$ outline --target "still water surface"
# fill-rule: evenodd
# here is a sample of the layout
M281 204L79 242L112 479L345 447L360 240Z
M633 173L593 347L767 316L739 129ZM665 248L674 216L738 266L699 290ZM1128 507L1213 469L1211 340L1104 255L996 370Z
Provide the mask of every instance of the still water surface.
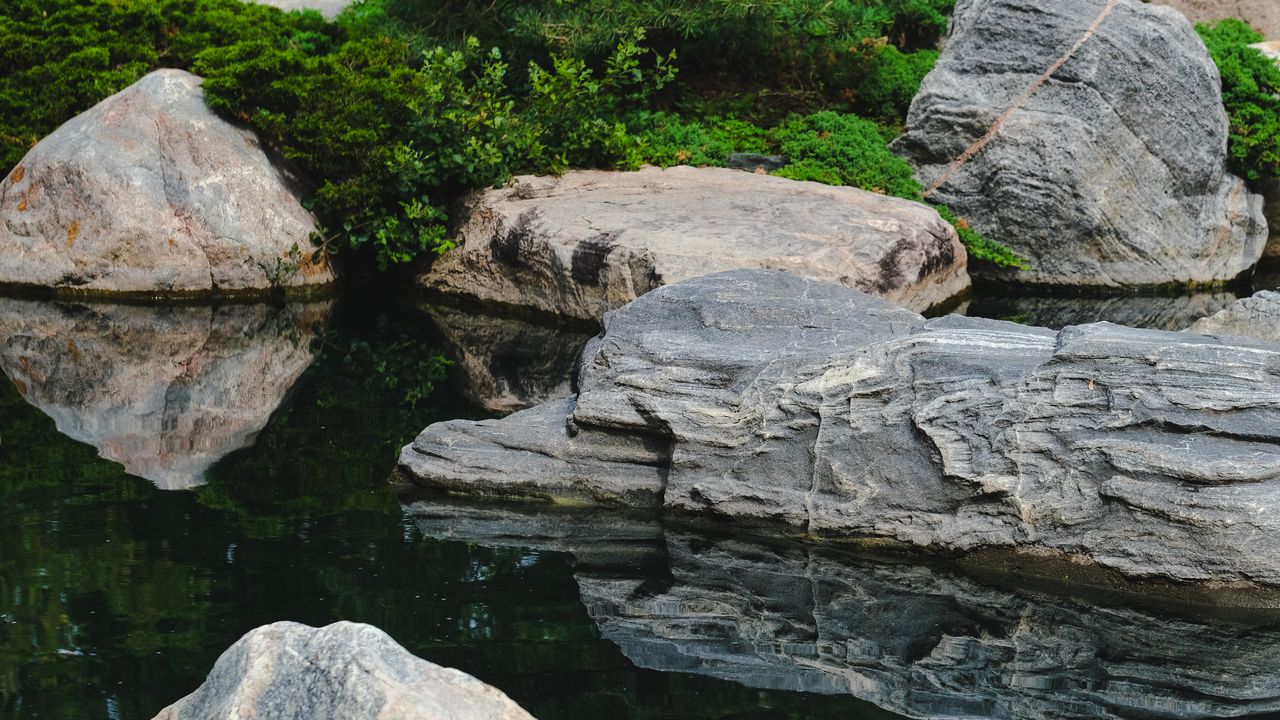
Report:
M672 719L886 718L900 715L1032 718L1253 715L1280 710L1280 622L1207 620L993 586L939 568L830 556L809 547L767 545L663 526L651 519L463 505L438 499L398 497L387 482L399 447L430 422L506 412L532 396L561 392L583 335L506 320L478 321L463 312L376 303L154 308L0 300L0 461L0 718L147 718L197 686L223 650L251 628L285 618L318 626L341 619L375 624L420 657L464 670L502 689L539 718Z

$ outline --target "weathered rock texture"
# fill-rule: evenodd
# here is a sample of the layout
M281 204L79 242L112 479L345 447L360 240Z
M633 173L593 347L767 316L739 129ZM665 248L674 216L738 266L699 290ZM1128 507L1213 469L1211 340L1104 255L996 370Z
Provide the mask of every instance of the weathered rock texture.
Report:
M202 484L207 470L222 457L251 444L296 381L315 359L312 344L323 332L331 304L184 306L161 308L132 305L53 303L0 298L0 367L27 401L51 417L62 434L97 447L103 457L121 463L129 473L149 480L162 489L186 489Z
M431 290L598 322L602 314L659 286L723 270L738 268L772 268L855 287L921 311L968 289L967 256L952 227L925 205L857 190L718 168L679 167L628 172L575 171L558 178L520 177L514 187L487 191L473 198L469 220L460 233L460 246L443 256L419 282Z
M953 316L930 320L853 290L770 271L734 271L662 288L605 317L605 332L583 351L578 395L493 421L454 421L431 426L401 452L401 466L425 485L461 492L656 507L798 528L814 536L885 538L921 548L959 553L995 548L1083 559L1137 578L1280 584L1280 345L1096 324L1057 331Z
M1280 711L1280 675L1273 660L1280 633L1274 614L1232 613L1232 623L1213 620L1202 613L1173 615L1091 595L1085 598L1028 589L1024 581L1005 589L946 569L836 555L811 545L761 544L661 528L660 523L490 504L482 508L429 500L407 506L425 535L491 545L512 545L572 553L581 598L602 633L640 667L713 676L754 687L857 696L893 712L920 718L995 718L1025 720L1052 718L1193 718L1261 716Z
M218 118L204 104L200 78L178 70L159 70L72 119L36 145L0 183L0 284L34 286L69 291L142 295L244 293L330 284L334 278L328 265L310 263L313 217L303 208L296 193L260 147L255 135Z
M1211 22L1226 18L1239 18L1247 21L1269 40L1280 40L1280 4L1272 0L1158 0L1157 4L1173 7L1185 15L1192 23Z
M309 720L329 717L356 720L532 720L531 716L498 690L458 670L442 667L415 657L376 627L343 621L319 629L291 622L278 622L255 629L239 640L220 657L204 684L193 693L161 711L154 720L212 720L216 718L253 718L257 720Z
M451 370L452 379L470 400L490 411L510 412L570 394L572 373L583 347L592 334L579 326L547 324L520 317L489 315L476 310L444 305L428 304L421 307L439 329L450 350L449 355L456 361Z
M1224 335L1253 338L1266 341L1280 343L1280 292L1272 291L1262 291L1252 296L1243 299L1213 315L1199 320L1189 328L1191 332L1210 335Z
M980 231L1030 259L1030 271L994 273L1021 282L1112 287L1228 281L1257 263L1268 235L1260 198L1225 169L1228 122L1221 103L1219 74L1189 22L1174 10L1130 0L959 0L945 50L912 104L905 133L893 147L911 162L934 200L946 204Z

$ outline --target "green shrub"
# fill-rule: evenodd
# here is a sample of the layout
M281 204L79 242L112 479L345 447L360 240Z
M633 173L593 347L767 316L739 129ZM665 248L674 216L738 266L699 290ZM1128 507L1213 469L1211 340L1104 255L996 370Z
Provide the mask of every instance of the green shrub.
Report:
M678 165L705 166L723 166L729 154L736 152L764 153L769 151L765 130L749 123L732 118L710 117L687 121L672 113L659 112L637 114L630 119L629 126L638 134L643 149L645 162L663 167Z
M889 122L900 123L905 117L912 101L918 92L922 81L936 63L939 52L932 50L919 50L912 53L904 53L892 45L878 45L866 64L866 74L856 89L855 104L861 114Z
M280 47L317 47L330 45L337 30L315 13L284 13L274 8L231 0L6 0L0 15L0 166L6 169L16 164L33 143L78 113L160 67L189 68L200 50L245 41L263 42Z
M853 186L874 192L912 199L920 199L921 187L914 179L911 166L890 151L878 127L873 123L853 115L824 111L804 117L793 119L769 133L780 153L789 159L790 163L776 174L799 180L811 180L832 184Z
M208 50L197 58L210 105L225 115L250 122L266 142L320 184L313 199L330 251L345 247L367 255L380 268L409 261L425 252L441 253L453 246L447 235L448 207L470 190L500 183L516 171L558 172L572 166L635 167L641 161L639 140L628 133L620 117L672 79L675 71L668 57L653 60L649 73L640 69L643 51L637 36L620 43L599 73L575 59L552 58L550 70L531 63L527 95L518 101L508 86L508 67L497 49L484 53L473 38L457 51L436 47L415 56L406 41L380 35L348 41L332 52L316 53L254 41Z
M1263 177L1280 175L1280 71L1274 60L1248 45L1263 41L1263 37L1243 21L1230 19L1211 25L1200 24L1196 27L1221 74L1223 103L1230 120L1229 157L1233 172L1254 181Z

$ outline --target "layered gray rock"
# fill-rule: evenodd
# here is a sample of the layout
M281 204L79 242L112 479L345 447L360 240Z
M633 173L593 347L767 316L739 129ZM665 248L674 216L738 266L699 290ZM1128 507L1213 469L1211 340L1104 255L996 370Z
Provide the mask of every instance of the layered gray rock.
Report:
M246 305L153 307L136 305L57 303L0 298L0 367L27 401L51 417L62 434L96 447L104 458L121 463L128 472L169 490L187 489L203 484L206 471L222 457L250 445L314 357L313 343L323 334L330 308L329 302L299 303L280 306Z
M718 168L673 167L669 169L647 168L637 172L572 171L559 178L520 177L512 188L485 191L472 198L469 218L459 235L459 246L443 256L418 282L432 291L597 322L605 311L622 305L658 286L733 268L774 268L858 288L921 311L968 289L967 256L952 227L926 205L858 190Z
M1256 265L1268 235L1260 199L1226 169L1228 121L1222 105L1219 73L1188 20L1172 9L1131 0L959 0L944 51L913 102L904 134L892 146L913 164L932 201L942 202L987 236L1005 244L1031 261L1028 271L989 270L991 274L1016 281L1052 285L1118 287L1224 282Z
M471 401L490 411L508 413L570 394L573 369L584 346L593 333L577 325L550 324L512 314L492 315L470 308L425 303L421 308L440 331L455 362L451 375L458 386Z
M402 452L400 466L423 485L465 493L645 507L731 518L736 524L794 528L814 537L872 538L946 554L999 550L1077 560L1133 576L1179 582L1280 586L1280 450L1280 346L1255 341L1126 328L1103 323L1053 331L1003 322L951 316L929 320L851 289L770 271L733 271L662 288L605 317L605 332L583 352L578 395L494 421L433 424Z
M1270 40L1280 40L1280 5L1272 0L1156 0L1157 4L1175 8L1194 23L1211 22L1228 18L1236 18L1245 20Z
M414 656L376 626L341 621L319 629L292 622L278 622L252 630L222 654L201 688L161 711L154 720L211 720L215 718L254 718L258 720L310 720L320 718L341 718L349 720L533 720L502 692L459 670L442 667Z
M1280 675L1273 660L1280 630L1274 611L1232 611L1228 617L1194 605L1164 610L1122 596L1036 587L1008 577L980 578L958 569L841 553L823 545L751 542L630 517L534 505L470 504L439 498L416 498L405 507L426 535L494 546L510 545L570 553L581 598L602 636L614 642L637 666L668 672L698 673L761 688L856 696L893 712L921 719L990 718L1026 720L1049 718L1207 718L1254 716L1280 712Z
M158 70L69 121L40 142L0 182L0 285L32 286L68 292L153 296L261 293L281 289L317 288L334 282L328 263L311 263L314 220L285 176L272 164L253 133L222 120L205 107L200 78L178 70Z
M1273 342L1280 343L1280 292L1272 291L1262 291L1250 297L1242 299L1213 315L1199 320L1189 328L1189 332L1211 335L1222 335L1244 337Z

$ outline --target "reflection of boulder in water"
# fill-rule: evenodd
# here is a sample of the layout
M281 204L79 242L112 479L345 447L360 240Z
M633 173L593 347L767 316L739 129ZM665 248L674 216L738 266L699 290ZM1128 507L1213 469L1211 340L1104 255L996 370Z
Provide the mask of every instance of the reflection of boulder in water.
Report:
M762 688L852 695L897 713L924 718L1020 718L1232 717L1280 711L1280 629L1273 622L1257 627L1180 617L1027 590L1006 591L964 576L925 566L832 556L813 546L769 545L663 530L656 524L597 511L575 512L498 505L470 506L438 499L420 499L408 505L424 534L495 545L519 545L572 553L582 600L605 638L615 642L635 665L658 670L699 673Z
M293 304L285 306L248 305L155 307L34 301L0 298L0 365L27 401L53 418L59 431L72 438L95 446L103 457L121 463L129 473L150 480L162 489L186 489L201 484L208 468L232 451L249 446L314 356L311 346L328 315L330 303Z
M1023 324L1054 329L1103 321L1131 327L1165 330L1183 330L1200 319L1214 314L1234 303L1238 296L1229 290L1170 296L1146 295L1086 296L1052 295L1034 295L1022 290L1011 290L1006 295L976 294L962 313L969 316L1008 320Z
M500 317L443 305L423 305L421 309L430 316L450 346L451 356L456 360L460 386L470 399L490 411L510 412L571 394L572 375L582 349L593 332L576 325L544 324L517 316Z

